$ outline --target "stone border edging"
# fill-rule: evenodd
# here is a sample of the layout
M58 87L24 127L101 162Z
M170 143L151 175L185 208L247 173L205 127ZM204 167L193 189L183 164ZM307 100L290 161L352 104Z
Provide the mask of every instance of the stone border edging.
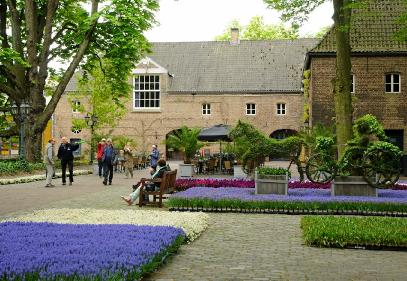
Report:
M46 179L45 174L41 175L27 176L23 177L6 179L0 179L0 185L18 184L21 183L27 183L44 180ZM91 170L78 170L74 171L73 176L84 175L91 174L94 172ZM62 177L62 173L58 171L53 178L60 178Z
M347 215L370 216L378 216L401 217L407 217L407 213L400 212L374 211L345 210L306 210L278 209L243 209L221 208L214 208L192 207L170 207L168 211L193 212L206 212L229 213L238 213L261 214L275 214L298 215Z

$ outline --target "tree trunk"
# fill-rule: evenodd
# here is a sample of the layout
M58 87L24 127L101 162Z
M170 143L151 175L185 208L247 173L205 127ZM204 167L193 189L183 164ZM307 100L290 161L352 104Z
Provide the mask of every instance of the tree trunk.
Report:
M350 8L346 8L347 4L349 4L349 0L333 0L334 8L334 18L336 38L336 75L334 91L336 122L336 127L338 150L338 157L342 156L347 142L352 138L352 103L350 90L351 84L351 52L349 31L350 25L351 12Z

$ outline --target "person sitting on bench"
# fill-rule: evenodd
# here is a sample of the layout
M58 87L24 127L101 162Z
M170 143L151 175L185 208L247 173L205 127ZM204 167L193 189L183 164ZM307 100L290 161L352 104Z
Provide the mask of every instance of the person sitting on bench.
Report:
M121 196L122 199L130 206L136 201L139 196L140 192L140 188L143 187L143 182L147 185L153 186L154 187L156 191L160 186L160 182L153 182L146 180L142 181L144 180L142 179L134 186L136 189L126 197L125 196ZM152 174L151 179L152 180L160 178L162 178L165 171L170 171L169 167L164 159L160 159L157 163L157 166L156 171Z

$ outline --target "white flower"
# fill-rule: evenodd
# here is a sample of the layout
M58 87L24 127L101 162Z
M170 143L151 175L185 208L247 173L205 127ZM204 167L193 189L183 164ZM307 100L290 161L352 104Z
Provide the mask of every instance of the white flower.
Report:
M178 212L172 212L149 210L112 210L90 209L70 209L65 208L61 209L53 209L37 210L30 214L19 216L6 221L20 221L43 222L68 223L75 224L123 224L146 225L162 226L162 225L178 227L183 229L189 241L195 240L208 226L209 216L204 213Z
M45 174L43 175L38 175L21 177L17 178L7 179L0 179L0 185L12 184L21 183L27 183L35 181L44 180L46 179ZM90 170L75 170L74 173L74 175L83 175L92 174L92 171ZM55 176L58 178L62 177L62 173L61 172L57 172Z

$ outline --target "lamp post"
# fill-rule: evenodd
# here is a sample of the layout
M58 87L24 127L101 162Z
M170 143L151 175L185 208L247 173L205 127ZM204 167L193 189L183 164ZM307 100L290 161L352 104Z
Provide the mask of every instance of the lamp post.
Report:
M17 105L14 101L11 107L11 111L13 115L17 117L20 123L19 132L20 132L19 143L19 156L20 160L24 160L26 159L25 154L25 139L24 141L25 135L25 120L30 110L30 105L24 101L22 101L20 105Z
M98 122L98 117L96 114L92 113L93 114L87 113L85 117L84 117L87 124L91 129L91 134L90 151L90 163L92 164L94 159L93 144L93 140L94 126L96 126Z

